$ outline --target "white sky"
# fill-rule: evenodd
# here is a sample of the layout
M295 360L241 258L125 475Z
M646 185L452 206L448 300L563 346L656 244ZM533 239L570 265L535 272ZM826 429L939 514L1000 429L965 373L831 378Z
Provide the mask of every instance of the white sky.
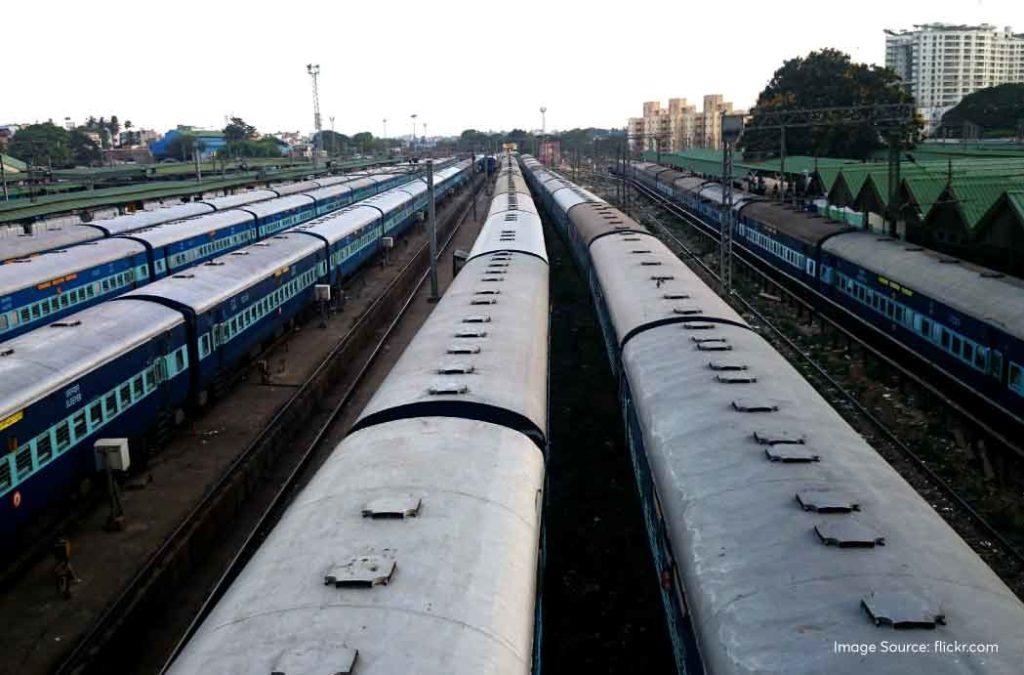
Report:
M263 132L312 129L311 87L304 64L319 63L323 125L348 134L367 129L380 136L384 116L391 136L411 133L411 112L427 123L429 135L457 133L466 128L491 129L538 128L540 104L548 106L547 128L624 126L627 117L639 115L642 101L680 96L699 102L704 93L722 93L740 107L749 107L781 61L824 46L842 49L859 61L884 63L884 28L907 28L925 22L991 23L1024 32L1024 0L774 0L605 2L556 0L504 2L437 0L276 1L156 0L128 3L105 0L34 0L3 3L0 52L8 62L0 82L0 124L116 114L138 126L164 131L180 123L220 129L227 114L240 115Z

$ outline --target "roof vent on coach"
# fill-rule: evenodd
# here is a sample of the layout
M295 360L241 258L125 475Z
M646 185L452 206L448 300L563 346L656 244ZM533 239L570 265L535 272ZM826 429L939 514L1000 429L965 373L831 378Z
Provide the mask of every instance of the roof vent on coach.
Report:
M298 647L280 654L270 671L271 675L298 675L317 671L325 664L329 664L329 671L334 675L352 675L359 655L358 650L350 648L343 644L333 644L326 642L318 642L314 644Z
M796 500L804 511L823 513L847 513L860 510L859 503L838 491L826 489L802 489L796 495Z
M876 626L889 625L896 629L908 629L917 628L934 629L938 625L945 625L946 619L940 608L932 601L910 592L898 591L894 592L873 592L860 600L862 606Z
M50 325L51 328L64 328L75 327L80 326L82 322L79 320L75 320L71 321L58 321L51 324Z
M418 517L422 502L421 498L406 494L382 497L369 501L362 509L363 518L382 519L400 519Z
M395 560L390 555L390 549L385 549L385 555L368 554L355 557L345 563L331 567L324 575L324 585L332 585L339 588L371 588L376 586L387 585L390 581L397 567Z

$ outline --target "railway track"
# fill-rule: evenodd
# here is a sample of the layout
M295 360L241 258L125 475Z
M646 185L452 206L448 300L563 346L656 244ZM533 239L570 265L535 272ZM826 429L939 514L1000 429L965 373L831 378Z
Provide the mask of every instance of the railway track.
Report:
M89 630L56 670L60 673L100 672L107 649L117 645L124 629L146 614L147 605L163 589L162 581L180 576L200 550L216 537L216 530L229 522L263 469L293 442L325 399L334 399L325 416L321 414L311 440L291 450L294 463L283 483L278 487L205 602L180 643L184 642L273 526L348 403L401 321L429 274L429 242L424 242L371 305L364 311L313 372L294 392L256 437L252 440L143 566L113 602L109 604ZM472 209L483 181L478 180L442 235L439 252L446 251ZM369 337L369 356L352 371L350 359L367 346ZM343 371L349 376L338 378Z
M966 497L956 485L945 479L887 423L869 410L855 394L746 297L734 291L726 298L739 309L754 318L763 328L762 332L807 378L871 443L879 453L906 478L1019 596L1024 597L1024 552ZM627 199L622 208L646 225L652 225L655 233L710 282L720 285L720 274L704 260L694 244L686 242L656 216L644 209L630 208ZM931 385L883 355L855 334L820 312L744 258L734 257L751 276L767 282L795 299L804 310L815 314L835 330L924 387L931 389ZM711 236L695 222L695 217L642 186L633 183L629 186L691 227L704 239ZM591 178L602 182L606 198L613 196L605 181L620 180L590 173ZM937 391L935 398L949 403L969 420L973 417Z

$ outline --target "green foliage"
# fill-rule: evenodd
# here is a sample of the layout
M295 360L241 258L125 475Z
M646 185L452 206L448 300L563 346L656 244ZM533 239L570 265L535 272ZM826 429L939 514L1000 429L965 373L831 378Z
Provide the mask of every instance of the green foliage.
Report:
M20 129L11 140L8 148L7 153L30 164L45 165L48 160L55 166L68 166L73 158L69 143L69 134L67 130L50 122L45 123L29 125Z
M374 138L372 133L364 131L353 135L351 139L352 144L355 148L356 152L363 154L371 154L374 149Z
M230 140L225 146L218 150L218 157L244 157L248 158L261 157L281 157L286 146L279 140L271 136L267 136L257 140L246 139L240 140Z
M74 163L78 165L90 165L101 162L102 154L100 146L81 129L73 129L69 135L69 145Z
M229 142L234 141L239 141L254 140L257 135L257 131L255 127L246 123L241 117L231 117L228 124L224 127L223 131L225 139Z
M348 136L329 130L325 130L320 133L321 144L320 147L325 151L332 155L339 154L347 154L352 141ZM316 137L314 134L314 141Z
M985 136L1015 136L1019 125L1024 124L1024 83L1009 83L976 91L963 98L958 105L945 113L941 124L953 127L960 126L967 122L980 126L986 132Z
M759 97L752 114L752 123L744 135L741 145L746 151L763 152L774 155L778 153L780 132L776 129L757 131L758 113L777 110L857 106L914 102L912 98L901 86L898 76L888 68L852 63L849 55L833 49L823 49L802 57L787 60L775 73ZM844 125L837 123L809 128L787 128L786 136L787 154L855 158L862 159L884 146L877 130L870 123L858 126ZM911 129L906 130L912 142L917 140L922 124L916 119Z

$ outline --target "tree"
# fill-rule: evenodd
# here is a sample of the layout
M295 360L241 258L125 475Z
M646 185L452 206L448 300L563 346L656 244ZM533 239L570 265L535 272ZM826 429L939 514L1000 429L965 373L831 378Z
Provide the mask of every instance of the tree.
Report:
M257 131L255 127L246 123L241 117L231 117L228 124L224 127L223 131L226 141L236 141L251 140L255 139L257 135Z
M802 57L787 60L775 73L759 97L752 114L751 124L741 142L745 150L773 154L778 153L780 133L777 129L758 131L759 113L776 110L860 106L882 104L913 103L913 98L903 89L896 73L886 68L853 63L848 55L835 49L823 49ZM843 157L863 159L884 145L878 131L870 123L854 126L840 124L838 117L835 123L812 128L796 127L786 130L786 154ZM906 131L914 142L919 136L922 123L916 119Z
M372 133L364 131L353 135L351 139L352 143L355 147L357 152L364 154L368 154L372 153L374 145L374 138Z
M69 133L69 145L73 160L77 165L90 165L99 162L102 158L102 154L100 146L81 129L76 128Z
M348 154L349 147L351 140L348 136L329 130L320 131L320 147L329 154ZM317 136L314 135L313 141L316 142Z
M62 166L69 164L71 160L71 151L69 145L69 134L67 130L50 122L29 125L20 129L11 140L7 151L10 155L30 163L44 164L49 160L53 165Z
M958 104L943 115L942 126L960 127L966 122L981 126L987 136L1016 136L1019 127L1024 121L1024 83L1009 83L976 91L963 98Z

